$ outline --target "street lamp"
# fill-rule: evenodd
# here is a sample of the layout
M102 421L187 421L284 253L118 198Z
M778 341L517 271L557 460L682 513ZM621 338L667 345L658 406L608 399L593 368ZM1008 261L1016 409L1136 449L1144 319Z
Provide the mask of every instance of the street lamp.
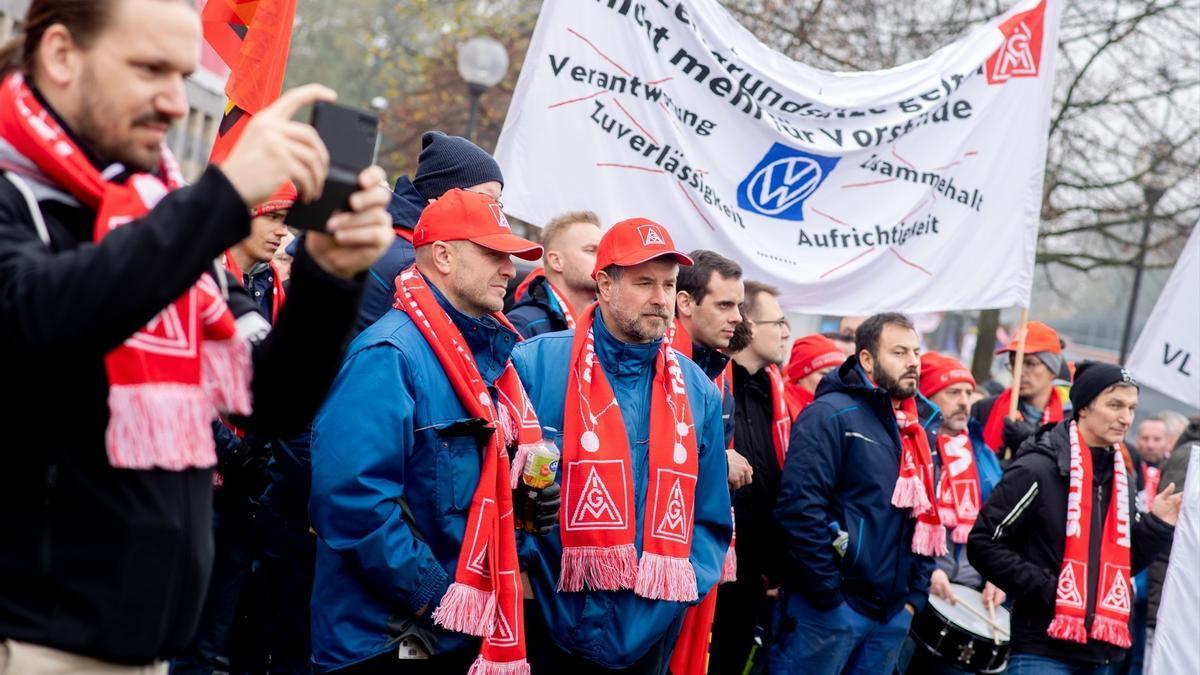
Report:
M1145 212L1142 231L1135 266L1135 274L1120 346L1119 361L1124 366L1129 349L1135 313L1144 269L1146 250L1156 205L1166 192L1167 180L1166 163L1171 150L1165 142L1160 141L1146 148L1142 165L1148 168L1136 179L1142 189L1145 203Z
M465 135L468 140L472 140L478 112L480 97L489 88L499 83L505 76L509 63L508 55L503 45L493 38L484 36L469 39L459 44L457 54L457 66L460 75L467 84L471 99L471 105Z

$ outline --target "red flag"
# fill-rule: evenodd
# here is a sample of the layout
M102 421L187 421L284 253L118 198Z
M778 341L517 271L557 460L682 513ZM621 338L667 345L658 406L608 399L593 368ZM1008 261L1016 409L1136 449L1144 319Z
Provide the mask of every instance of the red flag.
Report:
M281 94L287 62L296 4L296 0L208 0L202 12L204 37L231 71L225 90L228 101L210 157L210 162L219 162L229 153L251 116L276 99Z

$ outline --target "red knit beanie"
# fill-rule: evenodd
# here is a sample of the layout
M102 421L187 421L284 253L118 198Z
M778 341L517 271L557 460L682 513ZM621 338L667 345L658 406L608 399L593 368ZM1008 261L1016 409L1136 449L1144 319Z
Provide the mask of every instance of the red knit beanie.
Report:
M971 372L959 360L933 352L926 352L920 356L920 381L919 388L922 395L928 398L947 387L959 383L968 383L973 387L978 386Z

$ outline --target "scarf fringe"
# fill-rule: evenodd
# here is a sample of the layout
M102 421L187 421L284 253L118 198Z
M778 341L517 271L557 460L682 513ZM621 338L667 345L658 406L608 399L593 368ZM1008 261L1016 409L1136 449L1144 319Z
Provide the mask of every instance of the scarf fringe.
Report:
M941 556L948 554L948 548L945 539L945 528L937 523L931 523L918 519L912 539L912 551L920 555L933 556Z
M690 602L698 599L697 583L693 566L689 559L647 552L643 552L638 569L635 593L643 598L683 602Z
M477 588L454 581L450 586L432 616L434 623L448 630L486 638L493 633L497 609L495 593Z
M510 464L510 477L511 489L515 490L520 486L524 469L530 453L530 444L520 444Z
M251 356L251 344L246 340L236 336L225 340L206 340L201 347L201 382L204 390L216 408L222 412L248 416L252 411L251 384L253 371Z
M175 383L144 383L135 385L112 385L109 389L108 403L110 416L105 438L109 462L113 468L142 470L159 469L179 471L191 468L209 468L216 464L215 444L211 428L215 413L210 397L201 389L190 385Z
M938 512L939 518L942 524L947 527L956 527L959 525L956 512L953 507L941 505L938 508Z
M624 590L633 588L638 576L638 563L636 549L632 543L609 547L564 547L561 560L561 570L557 590L563 592L576 592L584 590L585 585L589 590Z
M923 481L917 475L898 478L896 483L891 502L894 507L912 509L914 513L923 513L932 508Z
M1087 640L1087 634L1083 617L1057 615L1049 625L1047 632L1052 638L1086 644Z
M718 583L728 583L737 581L737 559L736 550L732 541L727 550L724 560L721 577Z
M964 544L968 541L972 526L964 524L959 524L954 526L951 535L951 540L957 544Z
M523 659L518 661L500 662L489 661L481 655L474 661L468 672L468 675L530 675L531 670L527 660Z
M1132 643L1128 624L1121 622L1109 617L1098 614L1094 616L1090 635L1092 639L1102 641L1126 649L1130 648Z

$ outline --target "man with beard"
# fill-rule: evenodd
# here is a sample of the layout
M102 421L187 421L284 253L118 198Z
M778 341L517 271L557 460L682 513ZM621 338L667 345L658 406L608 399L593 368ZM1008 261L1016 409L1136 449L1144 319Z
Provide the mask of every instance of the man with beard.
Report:
M919 422L915 397L920 376L919 341L910 319L900 314L884 313L868 317L856 330L857 353L821 381L814 400L793 425L775 516L783 531L783 584L776 621L778 631L768 659L768 673L886 673L892 670L914 614L926 604L934 556L945 552L945 533L937 517L929 441Z
M984 444L980 425L969 416L969 400L976 383L969 370L956 359L933 352L921 354L920 391L924 399L917 402L930 438L938 500L937 504L947 535L947 552L937 558L930 582L930 593L951 603L957 602L951 583L981 590L985 606L996 607L1004 602L1004 592L983 578L968 562L965 543L982 505L1002 475L996 455ZM912 655L911 661L901 658L903 672L956 674L964 672L946 665L910 639L904 650Z
M575 316L595 300L595 281L589 276L595 263L596 251L601 235L599 217L589 210L564 213L550 221L543 229L542 242L544 249L543 266L532 272L516 291L517 302L506 315L523 337L528 338L544 333L574 328Z
M1064 364L1062 345L1057 333L1050 326L1038 321L1029 321L1026 327L1025 348L1020 381L998 395L981 400L972 407L971 415L983 425L984 440L997 454L1003 462L1010 461L1022 443L1042 425L1060 422L1071 409L1054 383ZM1022 338L1021 331L1016 331L1007 346L997 350L997 354L1007 353L1009 357L1009 369L1014 371L1016 354ZM1014 389L1019 397L1017 420L1008 417Z
M675 248L664 226L639 218L619 222L601 238L595 265L598 301L579 314L576 330L543 335L521 343L513 352L513 361L541 422L563 432L555 439L563 450L558 478L564 499L558 527L544 537L528 538L522 552L536 602L529 603L529 659L534 673L663 673L685 609L703 599L720 577L731 534L719 393L704 372L668 346L665 337L673 319L678 268L693 261Z

